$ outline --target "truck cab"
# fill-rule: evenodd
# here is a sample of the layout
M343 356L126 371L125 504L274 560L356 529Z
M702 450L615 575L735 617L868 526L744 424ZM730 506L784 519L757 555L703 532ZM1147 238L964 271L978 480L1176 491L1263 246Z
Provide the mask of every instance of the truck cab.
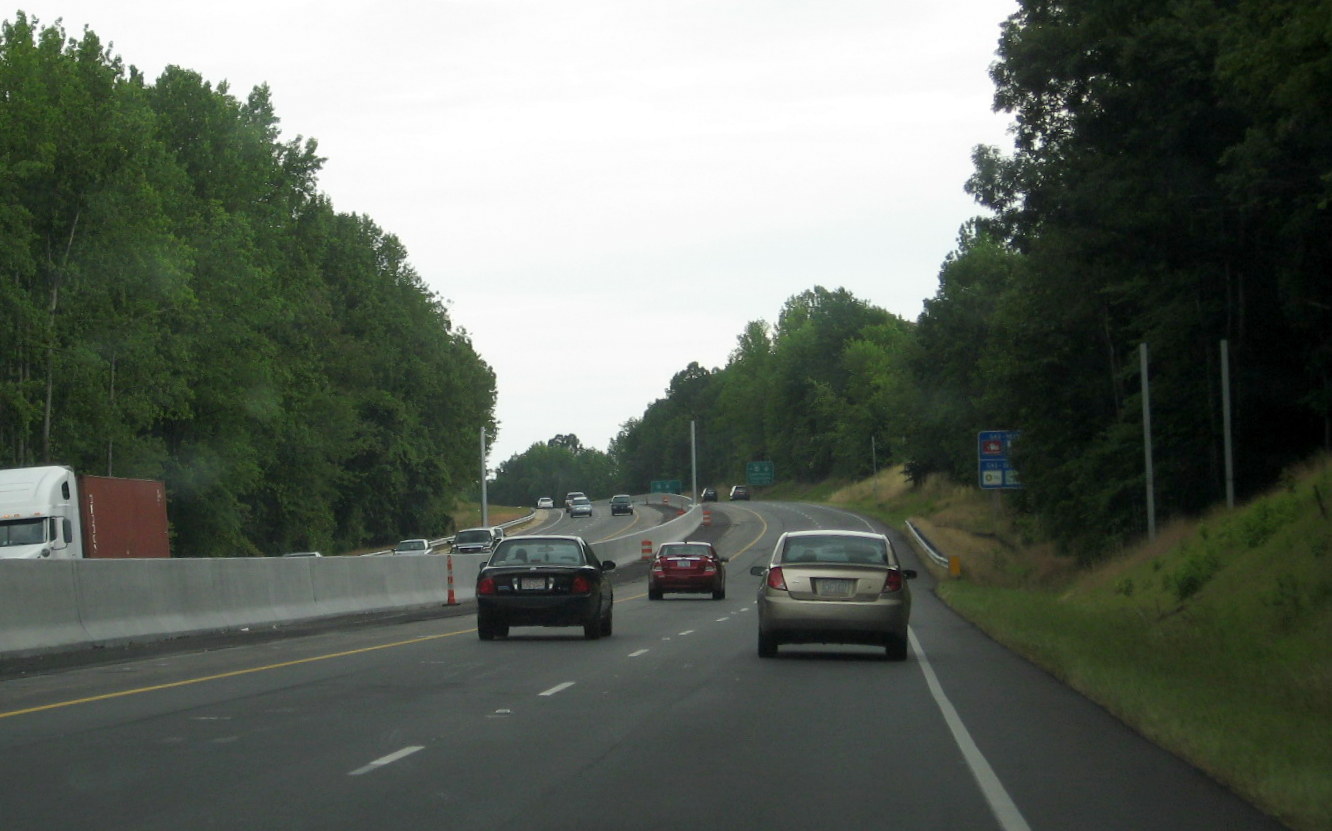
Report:
M71 468L60 466L0 470L0 559L75 559L83 557L80 535L74 532L78 516L78 489L76 476Z

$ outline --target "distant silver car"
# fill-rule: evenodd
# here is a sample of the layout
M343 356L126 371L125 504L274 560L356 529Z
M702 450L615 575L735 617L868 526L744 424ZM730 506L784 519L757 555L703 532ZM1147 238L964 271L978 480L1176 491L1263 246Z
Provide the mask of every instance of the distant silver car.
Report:
M593 516L593 509L591 501L585 496L580 495L572 498L568 508L568 513L571 518L575 517L584 516L589 517Z
M784 533L778 540L768 566L753 566L750 573L764 578L758 593L758 655L773 658L782 643L850 643L883 646L890 661L907 659L907 635L911 598L907 581L916 577L916 571L902 568L888 538L881 534L854 531L822 530Z
M433 548L427 539L417 539L408 539L400 541L394 548L392 552L393 555L405 555L410 556L432 554Z
M537 500L537 509L554 509L554 502L552 497L542 497Z

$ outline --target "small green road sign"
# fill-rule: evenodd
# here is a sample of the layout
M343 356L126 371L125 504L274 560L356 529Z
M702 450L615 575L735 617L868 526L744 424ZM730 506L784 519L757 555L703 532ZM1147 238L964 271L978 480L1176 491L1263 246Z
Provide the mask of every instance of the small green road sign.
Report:
M662 493L679 494L682 490L682 484L681 480L653 480L650 484L650 493Z
M757 486L774 484L775 478L774 464L770 461L754 461L746 464L746 478L747 484Z

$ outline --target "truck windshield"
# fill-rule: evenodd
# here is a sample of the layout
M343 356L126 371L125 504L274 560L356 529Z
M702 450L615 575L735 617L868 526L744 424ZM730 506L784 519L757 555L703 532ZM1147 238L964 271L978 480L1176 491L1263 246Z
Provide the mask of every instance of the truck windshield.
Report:
M40 544L46 542L45 533L46 522L41 518L31 518L0 522L0 547L23 545Z

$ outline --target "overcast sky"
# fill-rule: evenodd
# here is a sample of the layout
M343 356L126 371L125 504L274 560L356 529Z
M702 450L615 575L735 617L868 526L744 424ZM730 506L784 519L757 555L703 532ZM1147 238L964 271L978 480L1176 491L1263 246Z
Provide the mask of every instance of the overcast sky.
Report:
M916 320L963 222L981 211L963 191L974 144L1009 145L1006 117L991 112L993 85L988 75L1002 21L1017 9L1016 0L448 0L238 0L209 4L170 0L32 0L16 7L77 37L86 25L152 82L169 63L191 69L242 98L257 84L268 83L285 138L314 137L326 159L319 185L340 212L364 214L402 240L416 269L497 374L499 435L491 452L492 467L557 434L575 433L585 445L604 450L626 420L639 417L688 363L723 367L747 321L776 319L786 299L814 286L840 288L906 319Z

